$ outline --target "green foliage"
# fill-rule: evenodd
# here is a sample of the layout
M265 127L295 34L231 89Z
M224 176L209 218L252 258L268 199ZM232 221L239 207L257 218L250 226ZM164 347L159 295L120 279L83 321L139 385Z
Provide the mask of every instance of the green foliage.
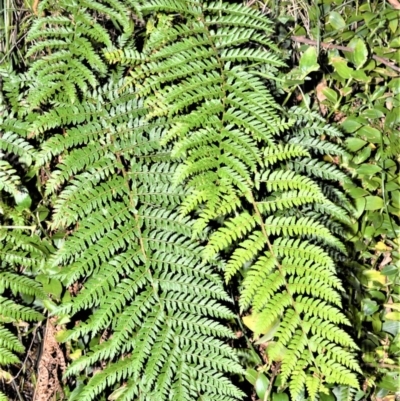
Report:
M178 185L184 183L190 192L181 209L182 216L196 210L195 232L199 233L216 219L227 219L226 223L211 235L202 256L209 261L220 253L228 256L224 277L228 280L247 265L240 304L243 311L250 307L260 314L255 330L280 318L281 323L276 334L276 346L287 348L281 370L282 384L288 380L292 398L296 399L306 386L312 400L320 392L327 392L323 382L346 384L358 388L358 381L352 370L360 372L357 362L347 348L358 348L343 330L336 329L334 337L329 332L339 324L350 324L334 304L341 307L338 289L342 288L335 275L334 261L325 249L335 249L346 254L345 246L324 226L318 222L318 215L347 213L329 199L336 196L343 200L339 205L348 203L345 195L339 190L330 187L329 181L347 181L347 176L331 164L319 160L317 153L327 154L340 146L320 144L320 135L339 137L340 131L325 125L316 115L295 109L285 117L285 113L273 99L268 88L260 77L261 72L274 73L282 64L272 50L261 50L259 45L269 45L260 39L271 31L267 24L259 24L259 18L242 6L213 3L195 4L178 2L179 7L168 4L168 12L180 12L185 23L174 25L171 17L159 15L144 49L144 62L136 57L137 66L132 74L134 84L139 86L141 96L145 98L153 121L166 118L162 144L173 143L172 157L182 160L173 180ZM131 63L133 58L114 51L107 56L112 62ZM288 179L275 185L267 177L278 173ZM160 12L163 2L155 2L143 8L144 14L156 4ZM222 16L224 24L215 27L215 21ZM318 328L324 323L332 324L325 331ZM315 215L301 216L309 211ZM258 56L260 51L264 52L264 58ZM314 203L322 206L314 209ZM247 48L251 42L252 52Z
M32 202L27 186L26 174L33 161L35 153L33 148L26 140L26 124L22 123L14 117L6 100L1 92L0 147L0 156L5 159L0 161L0 309L0 370L1 376L4 381L10 382L13 378L9 368L20 364L20 355L26 350L21 340L23 336L19 328L28 322L35 323L42 320L45 316L39 311L46 296L41 285L34 279L34 275L41 267L48 253L48 249L39 236L35 226L28 226L31 222L29 209ZM7 396L0 391L0 399L7 400ZM4 87L9 76L5 73L3 77Z
M398 277L395 248L398 243L398 185L396 181L398 80L375 65L378 48L394 43L398 27L383 6L362 4L353 19L350 6L325 3L305 7L325 40L351 46L355 51L330 50L327 59L334 72L323 83L324 89L309 90L307 80L324 65L320 52L314 47L303 48L298 67L288 73L283 54L274 43L275 26L256 9L233 2L158 0L138 2L132 0L80 1L40 1L37 16L27 36L27 68L17 73L9 67L1 69L3 97L0 148L6 157L0 161L1 210L4 217L0 231L1 280L0 365L16 364L23 349L10 323L42 319L38 309L44 304L66 327L57 337L73 353L64 380L68 400L238 400L244 396L231 379L245 374L233 346L237 303L240 318L249 326L265 362L249 379L261 399L324 400L357 398L360 394L358 373L368 378L364 391L376 379L382 395L390 393L395 378L381 367L396 364L397 346L382 344L386 337L391 344L398 335ZM354 355L361 348L365 365L379 359L375 373L365 374ZM365 322L372 323L374 334L356 342L350 334L367 336ZM296 92L303 103L287 110L285 106ZM295 26L294 34L314 33L316 28ZM386 22L374 25L373 11L379 11ZM341 111L340 126L326 123ZM367 28L374 30L371 48ZM63 284L61 289L52 289L52 282ZM319 111L314 97L324 102ZM372 340L372 353L365 350ZM345 27L358 25L355 32Z
M398 308L399 264L399 185L398 181L399 143L399 43L399 11L392 8L391 4L377 0L356 2L328 1L305 4L295 11L271 1L266 1L266 6L274 10L281 22L293 21L290 31L280 30L280 40L285 40L292 35L296 35L295 42L305 42L298 36L306 36L307 40L315 41L315 46L291 46L294 55L300 59L298 68L292 69L284 79L283 89L288 93L286 103L294 93L305 107L323 114L332 120L339 121L345 135L338 143L342 142L347 152L341 153L336 150L328 153L330 161L340 165L352 175L353 180L345 183L344 187L350 198L356 221L351 221L351 232L345 234L346 240L352 243L348 262L343 263L341 275L346 292L344 304L362 352L364 381L363 392L357 393L346 387L335 387L334 393L337 400L366 398L371 399L393 399L398 388L393 381L399 368L398 327L399 319L395 312ZM299 143L305 144L304 139L299 139ZM336 232L329 222L330 230Z
M105 366L100 373L90 375L85 387L73 393L70 399L92 400L107 387L119 392L119 399L194 399L198 393L209 399L234 400L242 394L222 376L222 372L242 372L234 354L218 337L233 338L230 330L218 322L219 319L233 319L234 315L221 301L230 301L217 274L213 272L212 265L202 263L198 246L191 239L191 224L188 219L179 220L175 211L186 190L171 185L171 179L176 169L168 154L159 148L160 136L159 123L153 124L146 121L142 102L137 100L133 89L120 93L124 80L119 84L110 83L82 100L96 106L96 115L73 127L71 133L91 132L93 136L83 140L77 148L72 147L69 137L52 137L42 145L43 152L51 151L53 157L63 154L62 162L56 165L47 186L47 192L55 192L54 211L51 224L54 229L76 227L49 260L45 270L54 272L65 286L84 280L84 287L76 296L61 305L55 313L72 318L81 311L92 310L88 318L62 336L63 341L92 338L86 354L71 364L67 371L66 376L76 375L84 369L91 371L101 362ZM68 174L54 186L53 176L59 178L65 170ZM119 388L115 386L122 379L127 381L126 386ZM110 330L107 340L103 341L100 334ZM75 166L72 179L69 166Z

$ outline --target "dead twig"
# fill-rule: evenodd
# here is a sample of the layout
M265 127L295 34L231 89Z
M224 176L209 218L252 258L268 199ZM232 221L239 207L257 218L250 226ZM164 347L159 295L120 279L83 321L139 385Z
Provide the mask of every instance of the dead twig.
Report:
M354 48L349 47L345 46L332 44L330 43L318 42L314 40L309 39L303 36L291 36L291 38L294 42L307 44L313 46L317 46L318 44L321 48L328 49L335 49L350 52L354 52ZM400 67L393 62L386 58L381 57L376 55L372 55L373 59L381 63L398 72L400 72Z

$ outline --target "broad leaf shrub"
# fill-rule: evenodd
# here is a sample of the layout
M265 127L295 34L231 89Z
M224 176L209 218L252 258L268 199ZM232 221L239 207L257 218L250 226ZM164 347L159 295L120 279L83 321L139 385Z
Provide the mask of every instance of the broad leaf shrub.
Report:
M349 399L359 391L358 335L365 335L365 321L370 319L377 328L376 312L395 319L395 290L382 277L395 281L394 268L381 272L363 267L373 257L395 257L396 226L395 181L389 191L375 185L374 174L384 171L396 175L391 132L378 143L365 136L374 134L370 122L376 118L350 102L341 113L357 113L359 127L349 132L350 119L336 118L342 128L327 124L302 83L323 64L313 47L302 56L298 67L282 82L287 62L272 39L274 26L260 11L235 3L158 0L142 3L134 1L79 2L41 1L34 24L28 34L28 67L20 75L3 72L6 96L2 138L9 138L6 153L18 156L18 145L32 153L29 174L41 177L24 208L35 213L43 202L51 213L29 231L4 228L5 235L17 238L16 247L24 243L25 234L35 246L21 252L44 252L33 272L41 283L51 279L63 284L63 298L44 303L66 328L57 336L74 354L65 376L65 392L69 400L236 400L246 396L234 384L244 374L243 361L233 347L236 313L226 287L240 282L238 304L244 323L249 322L266 364L246 371L260 398L287 399ZM324 90L329 117L338 114L346 95L335 86L343 83L339 74L330 76ZM353 70L357 91L368 56L362 44L356 44L347 68ZM357 162L346 132L364 141L377 163ZM380 204L382 198L382 222L365 245L365 230ZM391 82L387 92L370 95L373 103L391 96L396 107L396 84ZM4 165L7 194L17 182L11 166ZM286 108L296 89L303 92L304 104ZM394 325L381 326L380 331L394 337ZM392 226L394 237L382 238L386 225ZM372 355L363 350L363 364L371 364ZM329 61L336 72L339 54L335 53ZM395 131L397 123L393 117L386 129ZM378 336L371 354L381 352ZM342 308L343 294L346 305L357 299L353 308ZM25 260L15 260L16 268L27 267ZM374 173L363 171L374 165L381 168ZM37 244L48 240L53 246L44 247ZM23 203L18 197L6 204ZM364 228L355 227L357 218ZM388 375L376 379L388 381Z

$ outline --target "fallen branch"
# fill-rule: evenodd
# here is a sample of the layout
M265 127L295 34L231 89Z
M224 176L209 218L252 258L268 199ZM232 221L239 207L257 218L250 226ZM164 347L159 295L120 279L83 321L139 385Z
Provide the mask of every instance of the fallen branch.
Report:
M325 49L335 49L350 52L354 52L354 48L349 47L340 45L330 44L331 43L318 42L314 40L309 39L303 36L291 36L291 38L294 42L308 44L314 46L320 45L319 46ZM400 67L393 62L386 58L381 57L376 55L372 55L373 59L385 65L398 72L400 72Z

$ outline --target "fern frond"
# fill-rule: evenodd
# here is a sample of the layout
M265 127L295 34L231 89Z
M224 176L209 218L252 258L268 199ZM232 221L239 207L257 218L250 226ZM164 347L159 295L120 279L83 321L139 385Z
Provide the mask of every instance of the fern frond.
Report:
M23 352L25 349L23 345L21 344L16 335L6 328L4 326L0 325L0 345L3 349L7 349L9 352L11 351L19 353ZM0 365L5 365L11 363L16 363L14 362L1 362L0 360ZM16 362L19 362L18 358Z
M24 320L25 321L38 321L43 319L43 315L40 313L32 309L18 304L0 295L0 301L2 318L4 318L10 321Z
M201 260L201 247L191 239L193 224L188 217L182 219L177 213L177 207L187 194L180 185L172 185L172 180L178 166L171 162L170 155L159 148L161 122L149 123L145 118L142 99L136 99L134 89L125 86L123 95L116 97L119 89L126 84L124 80L111 89L109 83L87 96L93 105L74 120L66 116L53 123L62 126L66 123L75 125L65 135L51 136L42 145L40 164L57 158L45 191L54 197L54 212L51 225L58 228L75 227L48 261L45 267L67 286L85 277L85 285L71 300L60 305L56 314L73 316L85 310L91 311L87 319L65 333L63 340L75 340L88 336L94 339L101 331L108 330L113 334L100 344L94 341L88 352L70 365L66 375L75 376L83 369L93 367L102 361L104 367L101 372L89 377L77 396L79 400L92 400L114 387L118 383L127 382L126 390L122 394L123 399L170 399L171 394L187 394L186 401L191 399L194 389L209 398L222 397L230 401L240 398L242 394L223 375L242 372L235 355L219 338L233 338L232 332L220 322L235 317L225 305L230 299L224 290L222 282L210 263L206 264ZM179 375L190 368L192 377L179 383ZM56 107L50 113L56 115L63 112ZM79 139L79 132L88 133ZM212 384L206 388L204 380Z
M302 156L309 156L308 151L299 145L288 144L284 145L278 144L277 146L269 147L265 148L263 161L265 166L269 167L268 166L276 163L279 161L285 161L290 158L294 158Z
M259 13L238 4L202 2L152 1L142 9L144 13L157 11L161 13L152 29L144 50L144 59L131 76L139 89L139 95L146 99L152 122L161 117L167 121L162 134L162 146L173 145L172 155L181 163L173 178L176 185L184 184L191 193L182 203L182 214L197 212L196 231L209 229L211 220L222 226L211 232L203 256L207 261L218 255L228 255L224 276L228 280L240 270L245 274L240 304L242 310L250 306L259 313L259 327L264 327L279 318L281 322L276 337L277 343L289 349L282 362L283 383L287 381L294 400L306 387L313 399L324 382L336 379L342 384L344 371L354 386L358 386L353 373L358 367L342 347L354 346L340 326L349 322L340 311L342 286L336 275L334 262L329 253L336 249L346 253L343 243L324 225L312 216L325 215L336 216L337 221L349 220L346 212L342 218L343 204L336 205L335 198L343 193L326 192L330 181L342 183L348 181L347 175L335 166L320 159L317 154L344 154L339 144L321 139L341 137L341 133L316 113L296 108L285 115L269 93L260 73L261 69L272 72L283 64L261 36L269 33L270 26ZM323 330L310 329L317 319L330 323L337 331L332 335ZM173 24L170 14L179 13L181 25ZM333 350L329 355L321 356L320 344ZM234 200L232 205L224 205L227 199ZM252 48L241 46L252 41ZM221 19L221 24L207 24ZM301 215L311 211L317 214Z
M8 193L15 196L19 191L21 187L21 180L16 171L8 162L4 160L0 160L0 190Z

